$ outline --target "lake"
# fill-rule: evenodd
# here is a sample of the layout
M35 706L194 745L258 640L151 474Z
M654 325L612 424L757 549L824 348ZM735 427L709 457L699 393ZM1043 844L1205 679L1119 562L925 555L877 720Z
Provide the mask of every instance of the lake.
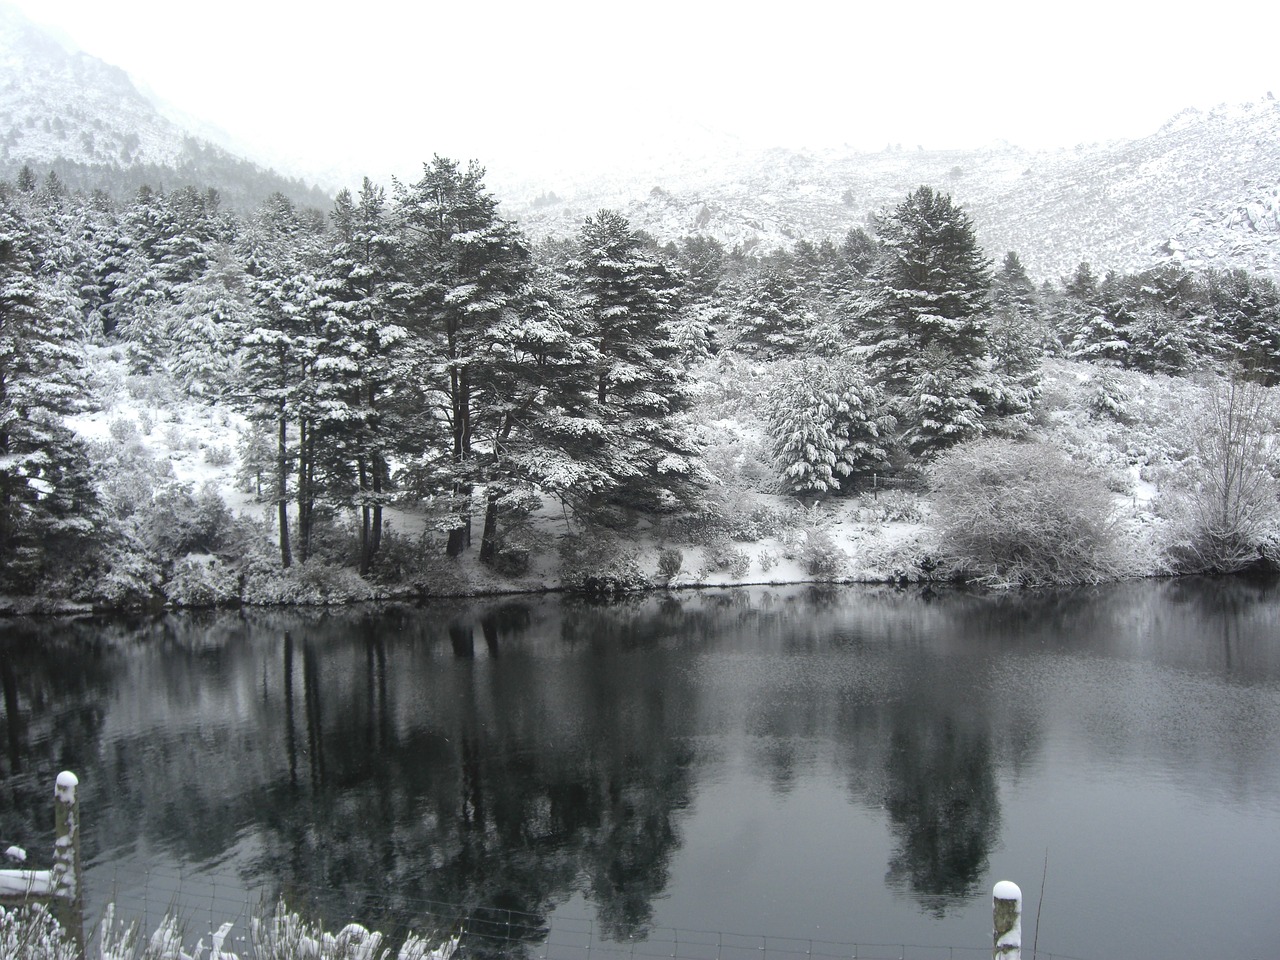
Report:
M1188 579L1006 596L899 587L759 588L653 595L609 606L550 596L327 611L267 610L67 621L14 621L0 625L4 702L0 755L0 841L26 846L36 867L48 864L54 776L65 767L79 775L90 915L112 899L151 926L174 908L197 934L228 918L244 936L246 910L279 897L333 928L353 919L392 933L468 924L472 955L990 957L991 887L1001 879L1022 885L1026 953L1092 959L1276 956L1280 938L1280 591L1274 581Z

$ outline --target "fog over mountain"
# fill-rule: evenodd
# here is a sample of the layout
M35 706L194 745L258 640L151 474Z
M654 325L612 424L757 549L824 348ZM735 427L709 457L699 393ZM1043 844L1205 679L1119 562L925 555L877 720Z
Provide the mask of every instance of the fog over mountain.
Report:
M1254 102L1179 113L1152 134L1064 149L1030 149L1000 140L979 148L937 149L894 143L872 153L852 146L805 149L761 146L768 133L717 115L711 103L700 121L687 109L676 109L658 137L635 102L619 99L616 117L587 117L541 104L524 111L543 116L545 131L529 140L524 164L508 150L486 157L483 147L499 143L495 136L478 136L476 148L456 155L484 162L505 211L534 236L574 234L584 219L602 207L616 208L660 241L701 234L758 253L801 239L839 238L922 183L950 193L971 214L984 248L993 259L1015 249L1035 278L1057 278L1084 260L1101 269L1135 269L1172 259L1192 265L1229 266L1276 274L1280 249L1280 102L1261 90ZM75 51L10 7L0 7L0 174L12 179L25 163L40 177L53 169L72 190L105 187L127 196L144 182L160 187L213 186L233 205L247 209L276 189L307 205L326 209L336 188L356 184L357 171L336 169L353 144L344 140L330 153L295 160L292 178L273 175L259 165L282 153L279 143L244 148L245 137L193 120L177 122L184 105L162 105L140 91L121 68ZM405 116L406 128L431 130L433 117L459 108L438 97ZM574 163L558 162L544 147L554 142L580 143ZM523 130L530 120L497 111L490 125ZM387 157L370 154L365 172L385 184ZM627 134L626 113L635 110L635 127Z
M675 155L653 165L646 178L630 174L589 178L547 178L510 197L507 208L535 235L569 233L598 207L618 207L639 227L664 240L699 233L758 252L803 239L839 238L922 183L950 193L970 213L989 257L1016 250L1033 276L1055 279L1084 260L1104 269L1139 269L1174 258L1193 266L1239 267L1276 274L1280 259L1280 103L1268 94L1256 102L1178 114L1151 136L1053 151L1030 151L1004 142L972 150L931 150L891 147L875 154L836 150L776 150Z
M130 196L143 184L170 190L185 185L216 188L224 202L241 209L250 209L275 190L305 205L328 207L330 194L306 184L298 177L284 177L207 140L210 131L195 131L170 119L156 102L138 90L124 70L85 53L70 50L51 33L36 26L14 8L0 4L0 176L12 180L25 164L40 178L53 171L69 189L88 191L101 188L120 196Z

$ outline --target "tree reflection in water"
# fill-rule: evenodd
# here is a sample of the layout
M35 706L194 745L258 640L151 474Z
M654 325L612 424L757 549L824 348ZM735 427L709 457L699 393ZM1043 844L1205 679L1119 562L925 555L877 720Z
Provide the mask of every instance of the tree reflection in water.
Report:
M136 843L192 866L232 859L250 883L266 882L331 925L354 917L379 929L421 928L427 901L516 932L534 943L558 906L580 895L594 907L597 935L620 940L644 936L670 883L699 787L731 753L742 752L762 790L787 797L830 763L854 803L881 819L890 841L885 886L933 917L981 900L1002 825L999 783L1034 766L1044 740L1043 664L1067 673L1092 660L1147 662L1236 684L1280 680L1280 653L1266 643L1278 602L1272 586L1205 589L1186 583L1002 598L894 590L741 591L647 598L608 607L553 598L345 611L257 611L154 619L6 625L0 635L0 674L4 695L2 836L17 841L45 836L49 771L76 768L85 787L87 860L108 861ZM1271 774L1257 771L1266 744L1224 736L1241 707L1143 748L1179 759L1206 748L1221 757L1237 795L1257 793ZM511 952L477 940L473 952Z

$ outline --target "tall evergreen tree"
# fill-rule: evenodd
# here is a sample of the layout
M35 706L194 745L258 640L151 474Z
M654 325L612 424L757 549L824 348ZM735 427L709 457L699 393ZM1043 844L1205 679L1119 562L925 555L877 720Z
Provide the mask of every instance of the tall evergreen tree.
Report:
M458 557L471 541L471 493L483 465L477 457L475 438L487 429L484 419L503 416L500 407L493 406L487 382L493 357L502 353L500 328L512 312L521 310L532 268L530 251L514 225L498 216L496 200L483 185L484 169L473 161L463 168L458 162L436 156L416 184L398 189L396 205L406 248L406 281L401 293L406 326L418 343L419 371L428 410L447 431L448 460L438 464L430 457L421 465L440 479L453 498L456 518L449 529L447 553Z
M670 328L677 313L680 282L677 273L650 251L622 214L605 209L585 221L579 236L579 252L571 267L581 290L594 355L594 411L605 443L596 445L595 455L603 473L612 478L614 496L635 503L658 507L675 505L686 484L698 474L693 449L672 419L689 406L688 384Z
M384 191L365 177L358 199L345 190L338 195L331 217L334 235L324 276L318 288L328 302L320 366L327 387L324 424L325 456L330 458L335 479L340 477L344 500L356 506L360 515L360 573L368 574L380 549L384 507L392 495L391 468L396 422L390 403L402 365L400 355L409 335L402 323L396 298L400 244L389 217Z
M1047 338L1040 311L1039 294L1016 253L1009 251L994 278L991 316L989 322L989 375L983 379L976 395L989 414L1004 418L1007 425L1025 420L1039 394L1040 370Z
M982 432L981 407L972 397L987 351L991 279L990 266L978 245L971 219L946 196L924 185L908 196L897 208L875 219L880 254L870 274L863 307L864 335L874 368L894 400L900 424L907 432L913 454L928 455ZM939 364L947 370L942 379Z
M315 424L318 408L316 393L316 365L320 354L322 316L314 271L312 235L288 199L278 193L269 198L249 222L241 239L241 257L246 265L245 286L249 308L239 338L239 379L232 398L253 421L270 426L277 442L273 498L276 503L281 566L289 567L294 559L288 511L290 502L298 503L299 558L306 560L316 489Z
M49 575L51 564L71 558L73 549L89 540L98 506L83 449L62 421L75 407L82 388L80 356L72 338L75 322L69 310L47 298L36 281L41 257L26 222L6 204L0 204L0 558L0 584L27 590Z

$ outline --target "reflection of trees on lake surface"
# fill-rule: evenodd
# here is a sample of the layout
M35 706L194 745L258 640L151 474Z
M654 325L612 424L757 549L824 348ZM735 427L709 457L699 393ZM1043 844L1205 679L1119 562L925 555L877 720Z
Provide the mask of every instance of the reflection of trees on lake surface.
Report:
M998 784L1035 766L1051 713L1083 717L1074 733L1120 759L1130 750L1182 763L1190 749L1214 757L1237 794L1261 790L1257 739L1231 737L1250 705L1232 698L1244 684L1280 680L1280 656L1269 638L1278 600L1273 587L1232 582L1221 590L1190 582L999 598L899 589L712 592L653 596L610 607L543 598L337 612L266 611L7 629L0 642L5 711L1 737L5 798L0 821L6 839L45 836L50 778L61 767L77 768L85 785L87 857L104 860L139 841L184 863L216 862L234 849L236 868L280 886L291 901L334 923L353 917L385 929L422 925L423 901L452 905L481 918L543 925L555 907L579 892L596 908L596 934L621 939L645 933L685 838L685 809L698 803L700 779L737 751L762 787L785 799L812 777L834 773L857 805L881 818L891 843L884 876L889 887L936 916L981 894L1001 823ZM1135 673L1146 722L1095 680L1139 661L1214 678L1213 704L1198 704Z
M690 761L679 724L683 698L665 675L660 654L640 648L636 657L605 655L546 659L515 636L531 619L527 606L509 605L390 629L377 618L339 629L303 629L282 644L281 700L296 700L284 739L308 758L300 765L311 772L293 804L278 802L279 822L261 867L332 916L350 910L373 921L403 922L421 900L540 916L581 886L596 904L605 935L623 937L641 932L666 881L666 866L678 838L675 815L688 801ZM302 675L284 665L292 647L302 648ZM607 647L615 642L600 623L589 642Z

